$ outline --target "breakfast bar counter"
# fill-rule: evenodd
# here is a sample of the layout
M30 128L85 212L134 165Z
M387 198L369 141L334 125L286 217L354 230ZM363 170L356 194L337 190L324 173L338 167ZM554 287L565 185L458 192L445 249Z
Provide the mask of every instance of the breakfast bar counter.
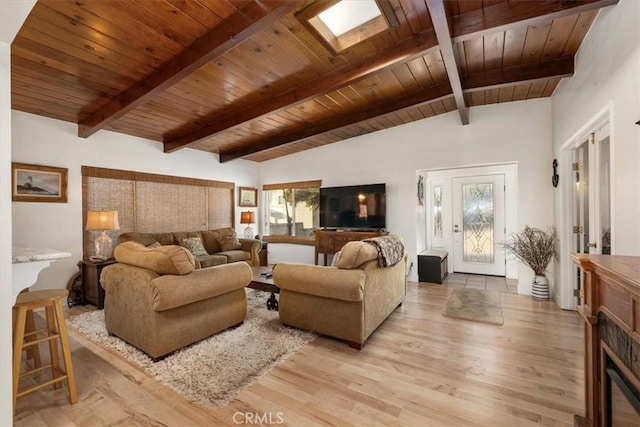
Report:
M31 248L20 246L14 246L12 252L12 284L13 290L12 297L14 302L19 293L35 283L41 270L47 267L54 261L65 258L70 257L70 253L54 249L44 248Z

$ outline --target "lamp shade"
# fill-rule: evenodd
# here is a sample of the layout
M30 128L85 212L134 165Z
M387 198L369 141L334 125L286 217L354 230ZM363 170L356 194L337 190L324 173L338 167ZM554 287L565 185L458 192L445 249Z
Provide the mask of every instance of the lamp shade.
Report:
M255 223L255 213L251 211L244 211L246 212L241 212L241 216L240 221L241 224L250 224Z
M118 215L118 211L87 211L87 217L86 230L115 230L119 229Z

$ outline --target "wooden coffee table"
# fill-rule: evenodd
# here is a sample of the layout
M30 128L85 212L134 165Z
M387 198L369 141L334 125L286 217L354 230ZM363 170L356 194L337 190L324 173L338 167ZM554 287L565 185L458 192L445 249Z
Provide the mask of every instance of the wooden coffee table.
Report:
M262 266L254 266L252 269L252 281L246 286L250 288L272 293L267 302L267 308L270 310L278 310L278 301L275 294L279 293L280 289L275 284L272 277L267 277L260 275L260 273L271 272L273 268Z

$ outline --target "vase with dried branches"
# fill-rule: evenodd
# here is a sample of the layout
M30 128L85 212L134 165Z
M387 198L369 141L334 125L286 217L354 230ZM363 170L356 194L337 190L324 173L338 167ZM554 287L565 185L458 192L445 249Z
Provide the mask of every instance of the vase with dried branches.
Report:
M555 228L551 226L547 231L532 227L526 226L523 230L512 234L502 245L505 249L533 270L535 276L532 286L532 297L540 299L549 299L549 289L548 280L546 276L547 269L552 259L557 259L557 234Z

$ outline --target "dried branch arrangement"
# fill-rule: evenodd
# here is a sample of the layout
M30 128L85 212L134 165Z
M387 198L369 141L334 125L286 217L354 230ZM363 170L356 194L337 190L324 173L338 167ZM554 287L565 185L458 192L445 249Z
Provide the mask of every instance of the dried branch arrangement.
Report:
M557 241L557 234L555 228L551 227L548 231L541 230L533 227L525 226L524 230L517 233L513 233L509 238L502 246L508 251L514 254L517 258L528 266L534 271L535 275L545 275L548 266L552 259L557 259L558 254L556 249Z

